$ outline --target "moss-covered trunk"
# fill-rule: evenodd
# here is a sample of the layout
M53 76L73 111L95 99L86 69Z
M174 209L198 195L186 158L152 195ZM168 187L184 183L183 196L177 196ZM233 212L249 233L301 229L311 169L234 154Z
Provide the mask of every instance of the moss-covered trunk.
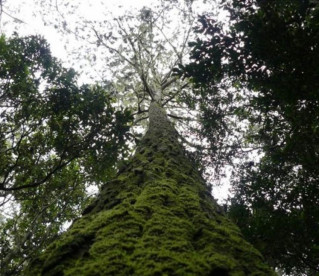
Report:
M105 184L97 200L85 210L83 216L73 223L70 229L51 245L39 259L33 261L25 274L30 275L86 275L90 276L103 275L273 275L263 262L259 253L243 239L237 228L220 212L207 187L193 165L186 157L183 149L178 140L178 135L163 111L156 103L152 103L150 109L150 122L149 129L126 168L119 173L116 179Z

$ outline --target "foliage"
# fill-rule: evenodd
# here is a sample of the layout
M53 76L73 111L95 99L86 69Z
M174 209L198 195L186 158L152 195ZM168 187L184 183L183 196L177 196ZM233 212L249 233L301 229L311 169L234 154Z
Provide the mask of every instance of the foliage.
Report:
M7 211L10 203L14 199L15 204L10 217L1 222L1 238L0 243L1 275L15 275L20 269L24 262L35 254L56 236L65 222L72 219L81 212L88 199L85 188L90 184L97 184L115 173L115 162L126 155L125 138L131 116L129 111L125 109L116 111L112 105L112 98L106 87L95 85L77 85L77 76L73 69L64 69L57 60L51 56L48 44L43 38L35 36L20 38L15 36L7 40L3 35L0 39L0 185L1 207Z
M237 92L228 91L238 119L248 121L243 146L248 145L252 150L261 151L260 160L247 155L233 179L233 188L236 196L232 199L230 214L238 223L248 239L256 245L274 267L283 268L286 273L305 273L309 275L319 270L318 248L319 242L318 230L319 212L319 180L318 176L319 152L319 84L318 80L319 44L319 8L315 2L298 0L291 1L224 1L223 6L228 12L230 25L226 26L208 16L202 16L197 31L199 39L192 43L192 63L185 67L180 68L195 84L205 97L211 97L208 102L209 112L215 114L212 107L218 104L210 102L223 95L218 86L227 80ZM204 128L209 135L222 124L212 116L205 121ZM221 116L231 110L227 107L218 112ZM207 134L207 140L215 141Z

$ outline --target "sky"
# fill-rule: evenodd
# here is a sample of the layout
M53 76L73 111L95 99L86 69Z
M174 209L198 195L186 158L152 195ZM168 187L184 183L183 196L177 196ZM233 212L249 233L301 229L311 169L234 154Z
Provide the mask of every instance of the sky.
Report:
M109 0L105 1L91 0L74 0L70 1L56 0L8 0L3 2L3 11L1 21L1 33L10 36L14 31L18 32L20 36L24 35L37 34L43 35L47 40L51 47L52 54L62 60L67 67L72 66L78 71L77 64L72 63L70 48L76 49L79 42L71 35L61 35L53 25L58 25L60 20L67 17L68 24L72 25L80 16L89 20L97 20L101 21L111 13L118 16L128 10L129 11L142 8L143 6L156 4L157 0ZM227 198L228 194L230 174L228 174L222 181L221 185L213 189L213 196L220 201ZM208 6L202 5L196 8L199 12L207 10ZM225 14L219 13L220 19L224 18ZM83 75L83 82L87 81ZM75 9L77 12L68 12ZM83 53L83 59L85 59L85 53ZM66 50L66 44L69 45ZM98 68L98 63L95 68Z
M51 20L50 15L45 14L41 14L41 10L44 11L49 9L53 9L57 6L61 14L66 15L67 8L72 8L70 3L78 3L75 16L79 14L89 19L103 19L103 13L106 11L110 11L115 14L120 14L124 11L134 8L138 9L155 1L153 0L109 0L105 1L93 0L74 0L70 1L58 0L40 0L36 1L32 0L8 0L3 2L3 12L1 20L1 33L10 34L16 30L22 35L37 34L41 34L47 39L51 46L52 53L59 58L63 60L68 55L61 42L61 38L54 26L45 24L44 20Z
M62 38L54 27L54 14L59 17L58 13L63 16L69 21L74 21L78 16L82 16L90 20L103 20L108 12L117 15L123 14L126 10L130 11L134 9L138 10L145 6L149 6L156 5L157 0L109 0L105 1L101 0L74 0L70 1L60 0L3 0L3 12L0 27L0 32L9 35L16 30L22 35L39 34L43 35L51 45L52 54L63 60L67 57L68 53L65 51L63 43L60 42ZM206 11L214 4L216 0L209 0L208 3L195 5L195 10L199 13ZM218 12L218 17L221 21L225 16L225 12ZM77 11L70 14L70 10ZM44 24L46 20L49 24Z

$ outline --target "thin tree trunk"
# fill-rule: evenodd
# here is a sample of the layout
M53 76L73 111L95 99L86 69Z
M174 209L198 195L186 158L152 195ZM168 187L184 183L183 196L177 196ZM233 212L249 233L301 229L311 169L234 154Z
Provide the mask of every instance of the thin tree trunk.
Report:
M183 148L178 140L178 134L162 108L154 101L150 107L150 117L149 129L126 168L119 173L116 179L105 184L99 196L93 204L86 209L82 217L75 221L69 230L50 246L38 259L33 261L25 275L194 275L274 275L263 262L259 252L243 239L237 227L224 216L212 197L209 190L192 163L186 156Z

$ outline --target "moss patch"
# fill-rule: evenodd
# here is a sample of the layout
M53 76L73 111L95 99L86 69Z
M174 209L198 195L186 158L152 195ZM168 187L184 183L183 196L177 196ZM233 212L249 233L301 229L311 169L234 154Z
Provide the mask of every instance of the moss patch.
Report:
M115 180L105 184L98 198L85 211L83 217L74 222L70 229L51 245L38 259L33 261L24 274L29 275L166 275L274 275L265 264L259 252L243 239L237 227L223 216L202 179L186 156L178 141L176 132L167 119L161 117L161 129L157 123L153 124L139 146L135 155L126 167L119 174Z

